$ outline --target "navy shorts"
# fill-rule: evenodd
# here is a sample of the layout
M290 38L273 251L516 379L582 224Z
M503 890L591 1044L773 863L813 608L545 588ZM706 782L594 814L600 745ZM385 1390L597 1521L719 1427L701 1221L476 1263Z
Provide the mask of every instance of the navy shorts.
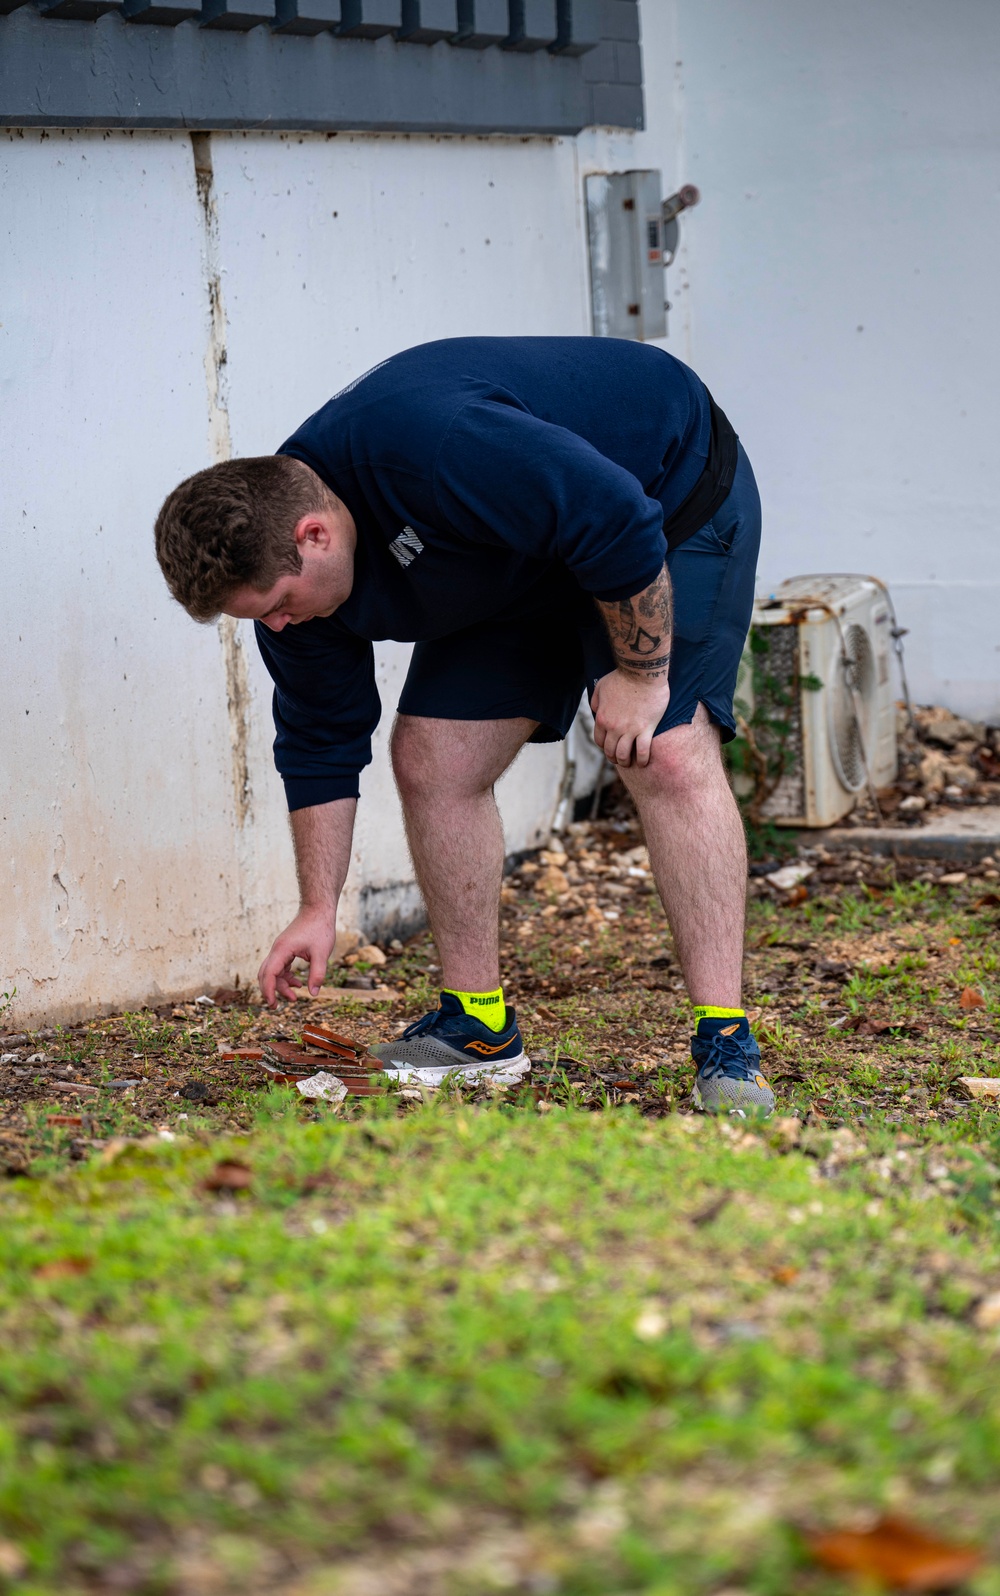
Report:
M458 720L492 720L523 717L539 722L531 741L548 742L566 737L585 689L592 694L595 681L615 668L613 652L594 600L579 588L565 567L554 567L530 589L497 615L439 639L416 644L398 706L400 714ZM761 526L760 499L750 463L741 445L732 491L711 520L667 557L674 593L674 633L669 672L670 702L657 733L691 722L701 701L727 742L735 736L733 700L738 669L751 618Z

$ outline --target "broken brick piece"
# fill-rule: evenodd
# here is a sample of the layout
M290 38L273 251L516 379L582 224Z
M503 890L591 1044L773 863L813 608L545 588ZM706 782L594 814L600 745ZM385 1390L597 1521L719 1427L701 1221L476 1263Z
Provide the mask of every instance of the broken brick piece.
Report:
M303 1044L317 1048L325 1052L352 1059L358 1058L364 1051L363 1047L326 1026L321 1023L304 1027L301 1034Z
M78 1115L56 1114L50 1114L45 1117L48 1125L81 1127L84 1122L82 1116Z
M220 1061L225 1062L233 1062L240 1061L253 1062L260 1061L264 1056L263 1049L258 1047L232 1047L219 1041L217 1048Z

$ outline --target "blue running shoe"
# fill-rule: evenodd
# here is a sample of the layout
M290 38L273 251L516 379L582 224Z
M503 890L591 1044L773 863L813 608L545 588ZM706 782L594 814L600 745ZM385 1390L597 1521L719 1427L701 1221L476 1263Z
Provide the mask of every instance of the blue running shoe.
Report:
M724 1028L712 1028L709 1034L692 1036L691 1054L698 1068L692 1095L695 1104L704 1112L746 1115L747 1109L768 1117L775 1108L774 1093L760 1071L760 1054L758 1045L745 1019Z
M440 997L440 1007L413 1023L394 1041L376 1046L370 1051L382 1062L385 1073L402 1081L413 1081L430 1086L439 1086L449 1075L470 1082L487 1081L499 1084L517 1083L531 1068L512 1008L506 1007L504 1028L498 1033L466 1013L457 997L445 991Z

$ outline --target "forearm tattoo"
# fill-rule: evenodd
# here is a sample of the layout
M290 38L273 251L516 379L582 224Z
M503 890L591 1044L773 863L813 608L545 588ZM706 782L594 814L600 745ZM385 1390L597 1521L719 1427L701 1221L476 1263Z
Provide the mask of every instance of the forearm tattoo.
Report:
M666 674L669 664L672 633L672 589L666 564L659 575L646 589L634 597L612 602L598 601L613 647L618 668L626 672L648 678Z

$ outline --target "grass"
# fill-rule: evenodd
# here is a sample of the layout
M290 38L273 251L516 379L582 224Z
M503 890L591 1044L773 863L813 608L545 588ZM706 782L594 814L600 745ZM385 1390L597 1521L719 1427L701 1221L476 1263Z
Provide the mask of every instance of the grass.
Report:
M48 1065L5 1067L0 1080L0 1166L21 1177L0 1184L0 1583L20 1596L134 1592L139 1596L476 1596L494 1590L588 1596L840 1596L848 1587L808 1563L803 1530L860 1523L889 1508L989 1553L969 1596L1000 1596L1000 1327L987 1303L1000 1289L1000 1119L995 1108L956 1097L956 1076L1000 1074L997 906L980 881L945 889L877 863L859 884L817 880L803 904L751 903L747 989L785 1122L712 1124L686 1113L688 1012L655 899L620 875L587 876L561 906L533 892L530 874L504 897L505 970L538 1068L532 1090L408 1102L356 1098L337 1115L264 1087L254 1067L219 1063L216 1045L294 1033L301 1017L329 1019L370 1044L434 1001L433 950L418 936L379 973L399 994L389 1009L351 1003L267 1016L251 1006L120 1015L47 1040ZM247 1190L211 1190L214 1166L227 1157L250 1169ZM75 1103L80 1128L50 1122L74 1103L54 1087L69 1077L99 1088ZM180 1095L192 1079L218 1087L216 1105ZM609 828L603 859L636 839ZM982 993L983 1009L960 1007L965 985Z
M971 1310L998 1279L997 1168L967 1149L957 1172L938 1151L901 1151L887 1134L837 1154L836 1132L806 1132L808 1148L781 1152L779 1132L670 1116L650 1125L630 1108L613 1114L472 1107L439 1099L400 1120L370 1106L358 1120L304 1123L286 1096L269 1094L253 1135L225 1145L206 1137L135 1149L52 1181L9 1185L0 1202L0 1394L0 1531L25 1559L18 1592L282 1590L305 1596L383 1589L465 1593L499 1590L706 1596L726 1585L760 1596L842 1588L806 1568L798 1529L895 1506L950 1531L999 1546L997 1332L977 1329ZM200 1184L223 1154L252 1168L250 1190L221 1198ZM986 1572L972 1589L995 1596L1000 1580ZM432 1550L437 1572L431 1585L416 1579Z

